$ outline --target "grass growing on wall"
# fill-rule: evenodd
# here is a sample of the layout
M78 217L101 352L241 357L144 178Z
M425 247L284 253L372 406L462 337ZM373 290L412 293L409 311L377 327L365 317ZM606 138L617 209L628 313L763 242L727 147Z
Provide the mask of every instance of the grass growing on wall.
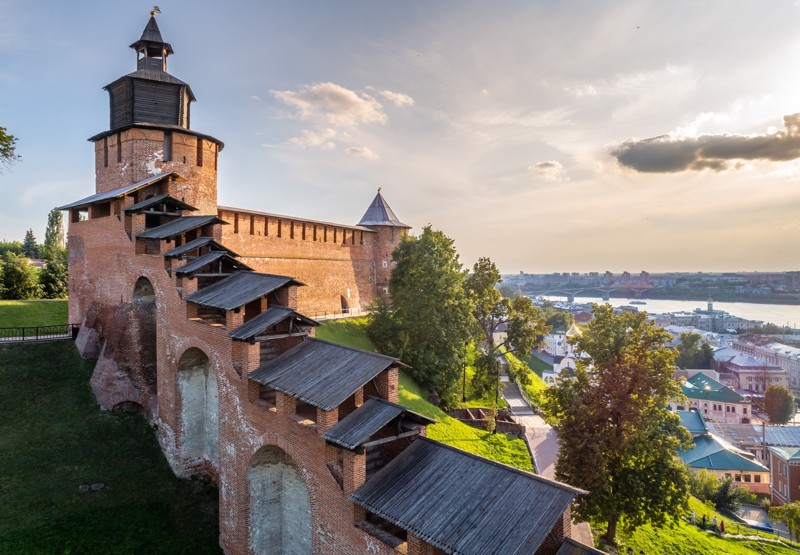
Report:
M0 300L0 328L17 327L29 327L64 324L68 324L68 300Z
M454 447L525 470L533 471L532 461L523 440L510 437L504 434L492 434L470 427L447 415L436 406L427 401L426 397L419 387L408 375L401 371L399 379L399 402L413 411L424 415L439 422L428 427L428 437ZM316 329L316 337L362 349L376 351L375 347L366 335L365 329L366 319L358 319L329 321Z
M0 346L0 453L0 553L220 553L218 542L216 488L203 482L182 480L173 475L159 447L153 431L142 417L101 412L88 385L92 365L80 359L73 342L62 341L36 344ZM105 488L95 492L80 492L79 486L104 482Z

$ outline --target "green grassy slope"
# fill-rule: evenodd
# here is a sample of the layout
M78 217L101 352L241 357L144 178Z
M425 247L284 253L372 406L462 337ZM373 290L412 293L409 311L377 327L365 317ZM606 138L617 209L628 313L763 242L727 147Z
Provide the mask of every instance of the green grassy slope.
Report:
M68 300L0 300L0 328L13 327L28 327L63 324L68 323Z
M428 427L428 437L446 444L525 470L532 471L533 469L529 454L523 440L512 438L503 434L492 434L470 427L447 415L437 407L428 402L418 386L409 376L400 372L399 402L410 409L436 420L437 424ZM316 329L316 337L322 339L372 351L376 351L375 347L366 335L364 329L366 322L363 318L359 319L330 321Z
M219 553L216 508L216 488L200 482L180 480L173 475L161 452L153 432L141 417L101 412L88 385L92 365L81 360L71 342L54 342L30 345L0 346L0 405L3 415L0 428L0 553ZM106 487L96 492L80 492L78 486L104 482Z

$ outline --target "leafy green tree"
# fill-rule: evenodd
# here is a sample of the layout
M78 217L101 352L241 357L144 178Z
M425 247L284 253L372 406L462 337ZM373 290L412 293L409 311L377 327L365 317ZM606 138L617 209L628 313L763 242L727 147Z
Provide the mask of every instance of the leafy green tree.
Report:
M497 388L500 377L498 359L506 350L516 355L528 354L537 343L538 338L547 333L544 318L528 297L518 296L511 299L504 297L496 287L501 281L500 273L495 264L488 258L479 258L466 280L466 286L473 304L473 312L476 323L477 338L480 353L475 362L476 371L473 381L473 390L477 396L482 396L493 387ZM496 334L501 327L505 327L505 338L498 343Z
M39 274L39 284L40 282L43 298L52 299L66 298L68 294L68 267L66 255L66 249L55 247L48 252L45 266Z
M785 387L781 386L771 385L766 389L764 402L766 411L772 424L786 424L792 417L795 411L795 405L793 397L790 391Z
M723 510L736 511L741 507L742 503L750 503L755 500L755 496L748 491L744 486L735 483L732 476L720 481L718 488L710 500L713 502L717 510Z
M20 157L16 154L16 146L17 138L10 134L5 127L0 126L0 173L2 173L2 167L4 166L8 167L12 162L19 160Z
M551 307L546 313L546 324L552 329L560 329L567 330L573 325L573 317L569 312L558 310Z
M712 499L718 490L721 482L715 473L702 469L697 472L691 474L689 483L691 494L704 501Z
M0 258L7 252L11 252L15 254L22 254L22 243L18 241L0 241Z
M3 294L5 299L35 299L41 297L41 291L34 268L30 264L25 255L16 255L9 252L4 257L2 276L4 293Z
M713 350L710 345L704 341L700 335L696 333L681 333L680 341L677 346L678 356L676 360L676 365L681 368L702 369L710 369Z
M589 360L580 360L573 379L561 379L545 393L545 408L550 418L558 421L560 453L555 467L556 479L584 489L590 493L575 498L575 515L582 520L594 519L607 522L606 541L613 544L621 518L624 527L631 530L646 523L658 526L677 520L687 507L688 476L684 467L677 458L677 450L690 446L691 436L680 424L680 418L666 408L669 401L681 397L680 385L673 379L675 351L667 346L670 336L647 320L646 314L629 312L615 314L609 305L593 305L594 318L575 342L576 351L587 353Z
M454 406L457 400L466 354L466 346L473 333L474 323L471 304L464 287L465 274L451 239L441 232L426 226L419 237L405 236L392 255L396 264L389 281L391 305L378 304L371 316L368 330L370 335L382 351L397 357L410 366L409 373L422 386L437 392L445 407Z
M59 251L63 251L65 246L64 237L63 216L60 210L54 209L49 212L43 247L41 248L44 259L49 259L58 255Z
M769 508L769 519L780 520L785 523L790 534L796 541L800 540L800 502L796 501L794 502Z
M26 233L25 238L22 245L22 252L29 258L39 258L39 246L31 228Z

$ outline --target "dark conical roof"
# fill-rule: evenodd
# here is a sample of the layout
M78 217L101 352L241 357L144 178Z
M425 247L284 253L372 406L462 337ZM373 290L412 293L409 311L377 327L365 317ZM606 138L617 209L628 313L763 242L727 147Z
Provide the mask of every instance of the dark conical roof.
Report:
M410 228L407 224L402 223L396 216L385 200L382 196L379 189L378 193L365 213L361 220L357 225L362 226L388 226Z
M129 46L138 51L147 51L148 55L160 55L163 46L168 54L173 54L172 46L168 43L164 42L154 14L151 13L150 19L146 25L139 40Z

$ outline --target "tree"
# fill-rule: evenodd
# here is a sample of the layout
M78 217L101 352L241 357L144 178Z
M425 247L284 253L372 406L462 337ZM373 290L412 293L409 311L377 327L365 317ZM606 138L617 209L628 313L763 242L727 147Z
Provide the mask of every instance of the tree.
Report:
M422 386L437 392L444 406L453 406L457 399L458 387L465 362L467 344L473 332L474 322L472 318L471 304L464 287L465 274L451 239L427 225L419 237L405 236L391 256L396 264L389 281L391 304L377 303L373 308L368 329L372 338L383 352L397 357L410 366L409 373Z
M25 255L16 255L10 252L5 254L2 275L4 293L3 294L5 299L35 299L41 297L41 291L34 268L30 264Z
M493 387L497 387L499 376L498 357L503 356L503 351L509 351L516 355L529 353L546 330L543 316L527 297L519 296L512 299L505 298L496 287L501 281L500 273L495 264L488 258L481 258L474 264L472 272L466 277L466 286L473 304L473 314L477 324L476 331L480 353L475 362L476 371L473 381L473 389L480 397ZM501 326L505 326L505 338L500 343L496 343L496 333Z
M579 360L573 379L560 378L545 394L545 408L549 417L558 421L560 452L555 468L557 479L587 490L589 494L576 497L575 515L584 521L590 518L607 522L606 540L613 544L621 517L627 530L649 522L657 527L678 519L687 507L688 476L684 467L677 458L677 450L690 447L692 437L680 424L680 418L666 408L669 401L682 396L680 386L673 378L675 351L667 346L670 336L647 320L646 314L627 312L615 315L610 305L593 305L594 319L575 341L575 351L588 354L588 360Z
M676 365L681 368L700 369L710 369L713 350L703 339L698 333L682 333L680 337L680 341L677 347L678 356L676 360Z
M15 254L22 254L22 244L18 241L0 241L0 258L7 252L12 252Z
M546 313L546 319L545 323L553 329L559 329L568 330L572 325L574 321L572 315L568 312L551 308L550 307Z
M22 245L22 252L29 258L39 258L39 247L37 243L34 235L32 229L29 229L26 233L25 238Z
M796 541L800 539L800 502L797 501L779 506L771 507L768 513L770 519L780 520L785 523L790 534Z
M46 264L39 275L39 284L40 282L43 297L47 299L55 299L66 298L68 294L68 267L65 249L55 247L47 253Z
M732 477L728 477L722 480L714 473L705 469L701 469L690 477L690 492L703 501L710 501L717 510L724 510L735 511L739 509L742 503L753 502L754 496L743 486L735 483Z
M8 167L13 162L19 160L20 157L16 154L16 146L17 138L10 134L5 127L0 126L0 173L2 173L2 167L4 166Z
M60 210L54 209L49 212L43 247L43 257L47 259L57 256L58 252L63 250L65 245L64 239L63 216Z
M787 388L782 386L770 385L766 390L764 399L765 409L772 424L786 424L791 418L795 411L795 404L791 393Z

